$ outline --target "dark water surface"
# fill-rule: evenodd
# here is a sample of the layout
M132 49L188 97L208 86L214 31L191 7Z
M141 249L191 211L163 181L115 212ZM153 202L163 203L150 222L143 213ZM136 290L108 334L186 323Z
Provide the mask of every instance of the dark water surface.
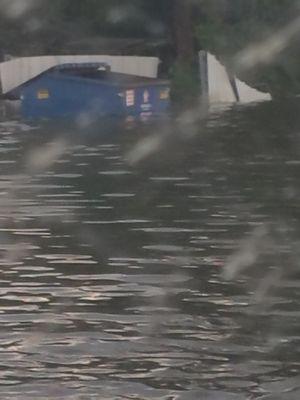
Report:
M161 399L165 400L198 399L220 400L233 399L300 399L300 318L299 229L300 127L299 104L275 104L269 103L213 115L207 122L181 124L174 122L130 129L117 127L105 136L106 127L99 125L94 133L85 134L40 128L34 129L22 124L5 121L0 124L0 358L0 399Z

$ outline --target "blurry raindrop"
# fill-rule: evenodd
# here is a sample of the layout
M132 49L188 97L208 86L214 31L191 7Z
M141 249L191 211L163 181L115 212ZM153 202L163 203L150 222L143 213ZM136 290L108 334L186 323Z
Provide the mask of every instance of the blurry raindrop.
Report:
M228 260L224 268L224 278L228 280L233 279L241 272L255 264L258 258L265 249L269 241L268 238L268 230L266 225L261 225L254 230L251 236L244 241L241 245L237 252L234 253Z
M136 146L127 154L127 161L132 165L136 164L152 155L153 154L161 148L163 143L163 136L161 135L155 135L157 136L152 136L144 139L138 142Z
M107 20L111 23L117 24L127 19L137 17L137 12L135 8L134 7L130 7L127 5L128 6L124 6L114 7L110 9L107 16Z
M57 139L38 149L31 151L28 157L27 161L27 165L30 171L37 171L42 170L47 168L63 155L67 147L67 143L62 139Z
M118 23L127 18L128 16L128 12L125 8L121 7L117 7L119 8L114 8L109 11L107 18L109 22L114 23Z
M273 60L283 51L289 46L290 42L298 36L300 32L300 17L298 17L287 26L275 33L270 36L265 40L259 43L255 43L243 50L237 55L236 59L236 63L237 69L241 71L246 70L250 70L258 65L270 63Z
M30 18L26 21L26 25L25 25L28 32L33 32L37 31L42 28L42 21L41 21L36 18Z
M1 0L0 4L1 8L1 10L7 17L12 18L12 19L21 17L23 15L32 9L36 4L36 0Z
M158 36L162 36L165 32L165 28L163 24L152 20L147 23L147 29L150 34Z

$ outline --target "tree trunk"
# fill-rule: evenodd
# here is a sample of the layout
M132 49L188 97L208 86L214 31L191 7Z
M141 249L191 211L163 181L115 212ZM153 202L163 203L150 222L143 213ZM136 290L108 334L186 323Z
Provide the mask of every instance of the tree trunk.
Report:
M174 39L177 57L177 63L182 64L190 65L193 63L195 51L194 48L193 30L192 23L192 13L191 4L190 0L173 0L173 27Z
M178 105L180 109L189 108L187 107L193 106L198 99L200 90L199 85L199 72L197 66L196 48L194 44L192 8L191 0L172 0L173 40L176 54L176 58L173 73L171 94L174 104Z

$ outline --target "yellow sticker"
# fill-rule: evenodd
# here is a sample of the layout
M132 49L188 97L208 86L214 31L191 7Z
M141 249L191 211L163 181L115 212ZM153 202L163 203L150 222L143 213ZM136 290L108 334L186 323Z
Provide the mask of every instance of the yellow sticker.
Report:
M37 98L41 100L46 99L48 99L50 97L48 89L40 89L37 93Z
M164 100L169 99L169 94L170 90L169 89L165 89L161 91L160 94L160 99Z

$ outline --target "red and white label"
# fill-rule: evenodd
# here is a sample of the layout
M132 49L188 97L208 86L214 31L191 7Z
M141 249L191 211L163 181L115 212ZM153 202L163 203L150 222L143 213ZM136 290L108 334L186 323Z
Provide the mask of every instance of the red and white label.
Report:
M126 105L127 107L131 106L134 106L135 102L135 94L134 90L127 90L126 93Z

